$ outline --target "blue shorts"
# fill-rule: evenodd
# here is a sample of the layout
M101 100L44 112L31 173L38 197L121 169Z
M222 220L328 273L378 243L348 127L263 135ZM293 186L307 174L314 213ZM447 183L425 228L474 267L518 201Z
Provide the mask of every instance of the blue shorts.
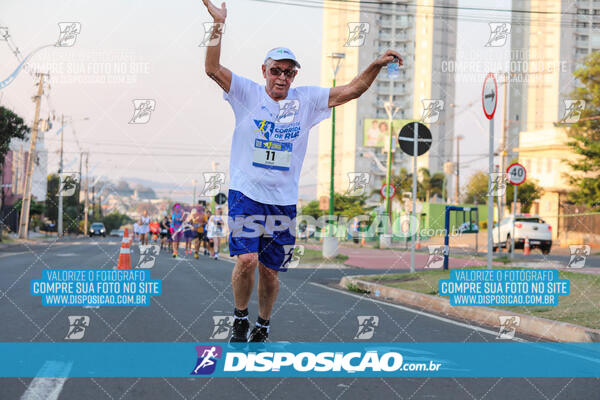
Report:
M249 253L258 253L258 260L268 268L279 271L286 271L292 254L295 242L295 229L296 205L288 205L284 206L264 204L253 200L236 190L229 190L228 202L229 214L229 250L231 256ZM290 234L290 223L294 225ZM267 220L272 223L264 224ZM249 220L249 216L255 216Z

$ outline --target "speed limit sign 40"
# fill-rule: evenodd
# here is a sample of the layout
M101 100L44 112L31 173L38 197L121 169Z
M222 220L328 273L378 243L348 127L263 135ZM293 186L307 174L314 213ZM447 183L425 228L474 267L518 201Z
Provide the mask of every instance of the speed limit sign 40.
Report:
M507 169L508 176L509 178L509 182L514 185L519 185L525 182L526 178L526 170L524 166L518 163L512 163Z

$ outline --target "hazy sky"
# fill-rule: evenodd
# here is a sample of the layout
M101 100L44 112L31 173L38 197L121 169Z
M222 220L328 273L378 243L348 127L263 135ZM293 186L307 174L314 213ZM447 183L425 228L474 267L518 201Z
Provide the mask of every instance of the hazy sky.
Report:
M81 22L81 31L73 47L43 49L32 58L31 65L51 73L50 105L44 97L41 116L46 117L50 109L73 117L74 121L65 131L65 170L77 170L79 149L90 151L90 168L93 175L102 174L111 178L134 177L190 187L193 178L202 181L202 172L211 171L213 162L219 162L218 170L227 171L234 120L229 104L222 99L221 89L204 75L205 48L198 47L204 35L203 23L212 21L200 0L167 1L27 1L3 0L0 4L0 26L8 28L14 42L24 55L41 45L55 43L59 32L58 22ZM261 82L260 66L268 49L281 45L292 48L303 65L296 81L296 85L317 85L320 81L322 11L317 9L244 0L228 1L228 17L223 42L221 63L237 73ZM460 151L468 165L461 172L464 181L474 170L487 168L487 122L480 108L481 82L461 83L454 103L458 106L455 130L467 137ZM470 59L503 60L508 56L509 43L503 48L483 48L489 34L488 21L507 20L508 13L459 11L458 51L464 63ZM14 83L0 91L0 104L13 109L29 122L33 119L34 105L30 100L35 90L32 77L23 71ZM312 133L300 183L304 193L315 193L318 137L316 128ZM147 124L128 124L134 115L134 99L153 99L157 104ZM18 63L6 43L0 41L0 79L7 77ZM58 167L58 135L45 133L50 173ZM510 0L492 2L460 1L459 5L509 9ZM469 111L464 106L474 101ZM501 129L498 117L496 133Z

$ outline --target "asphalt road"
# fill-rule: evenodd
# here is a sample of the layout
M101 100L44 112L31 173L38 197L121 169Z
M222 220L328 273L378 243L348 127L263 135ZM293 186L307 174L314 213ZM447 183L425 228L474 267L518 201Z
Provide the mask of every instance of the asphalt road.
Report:
M113 268L118 257L119 245L117 239L73 239L39 245L14 246L0 250L0 342L65 342L69 315L89 315L90 323L81 342L212 342L213 316L229 316L233 308L230 280L232 262L211 260L205 257L195 260L190 256L174 259L165 253L160 255L152 270L152 277L162 280L162 295L154 297L149 307L104 307L97 309L74 307L42 307L40 299L29 294L29 280L41 277L42 268ZM153 379L123 378L69 378L60 385L54 398L63 399L296 399L369 399L373 398L430 399L597 399L600 392L600 379L586 379L492 378L488 379L416 378L372 379L326 378L246 379L186 378ZM377 273L377 270L335 269L295 269L281 275L281 288L272 318L271 341L321 341L326 342L357 341L358 316L378 316L379 322L370 341L432 342L497 341L495 331L456 321L440 319L327 287L346 275L361 273ZM0 399L38 399L32 388L32 378L6 379L0 379ZM251 319L256 319L257 302L254 295L250 305ZM137 261L138 253L134 245L133 262Z

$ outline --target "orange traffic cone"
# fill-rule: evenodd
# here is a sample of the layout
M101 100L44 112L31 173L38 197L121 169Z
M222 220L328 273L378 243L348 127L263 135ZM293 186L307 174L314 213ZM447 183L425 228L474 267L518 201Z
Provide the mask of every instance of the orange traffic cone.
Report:
M131 269L131 258L130 249L131 243L130 239L128 235L128 230L129 229L125 228L123 238L121 243L121 247L118 262L117 269Z
M528 237L525 238L524 249L524 253L525 255L529 255L530 253L530 245Z
M416 240L415 247L416 249L420 249L421 247L420 238L419 234L416 234Z

